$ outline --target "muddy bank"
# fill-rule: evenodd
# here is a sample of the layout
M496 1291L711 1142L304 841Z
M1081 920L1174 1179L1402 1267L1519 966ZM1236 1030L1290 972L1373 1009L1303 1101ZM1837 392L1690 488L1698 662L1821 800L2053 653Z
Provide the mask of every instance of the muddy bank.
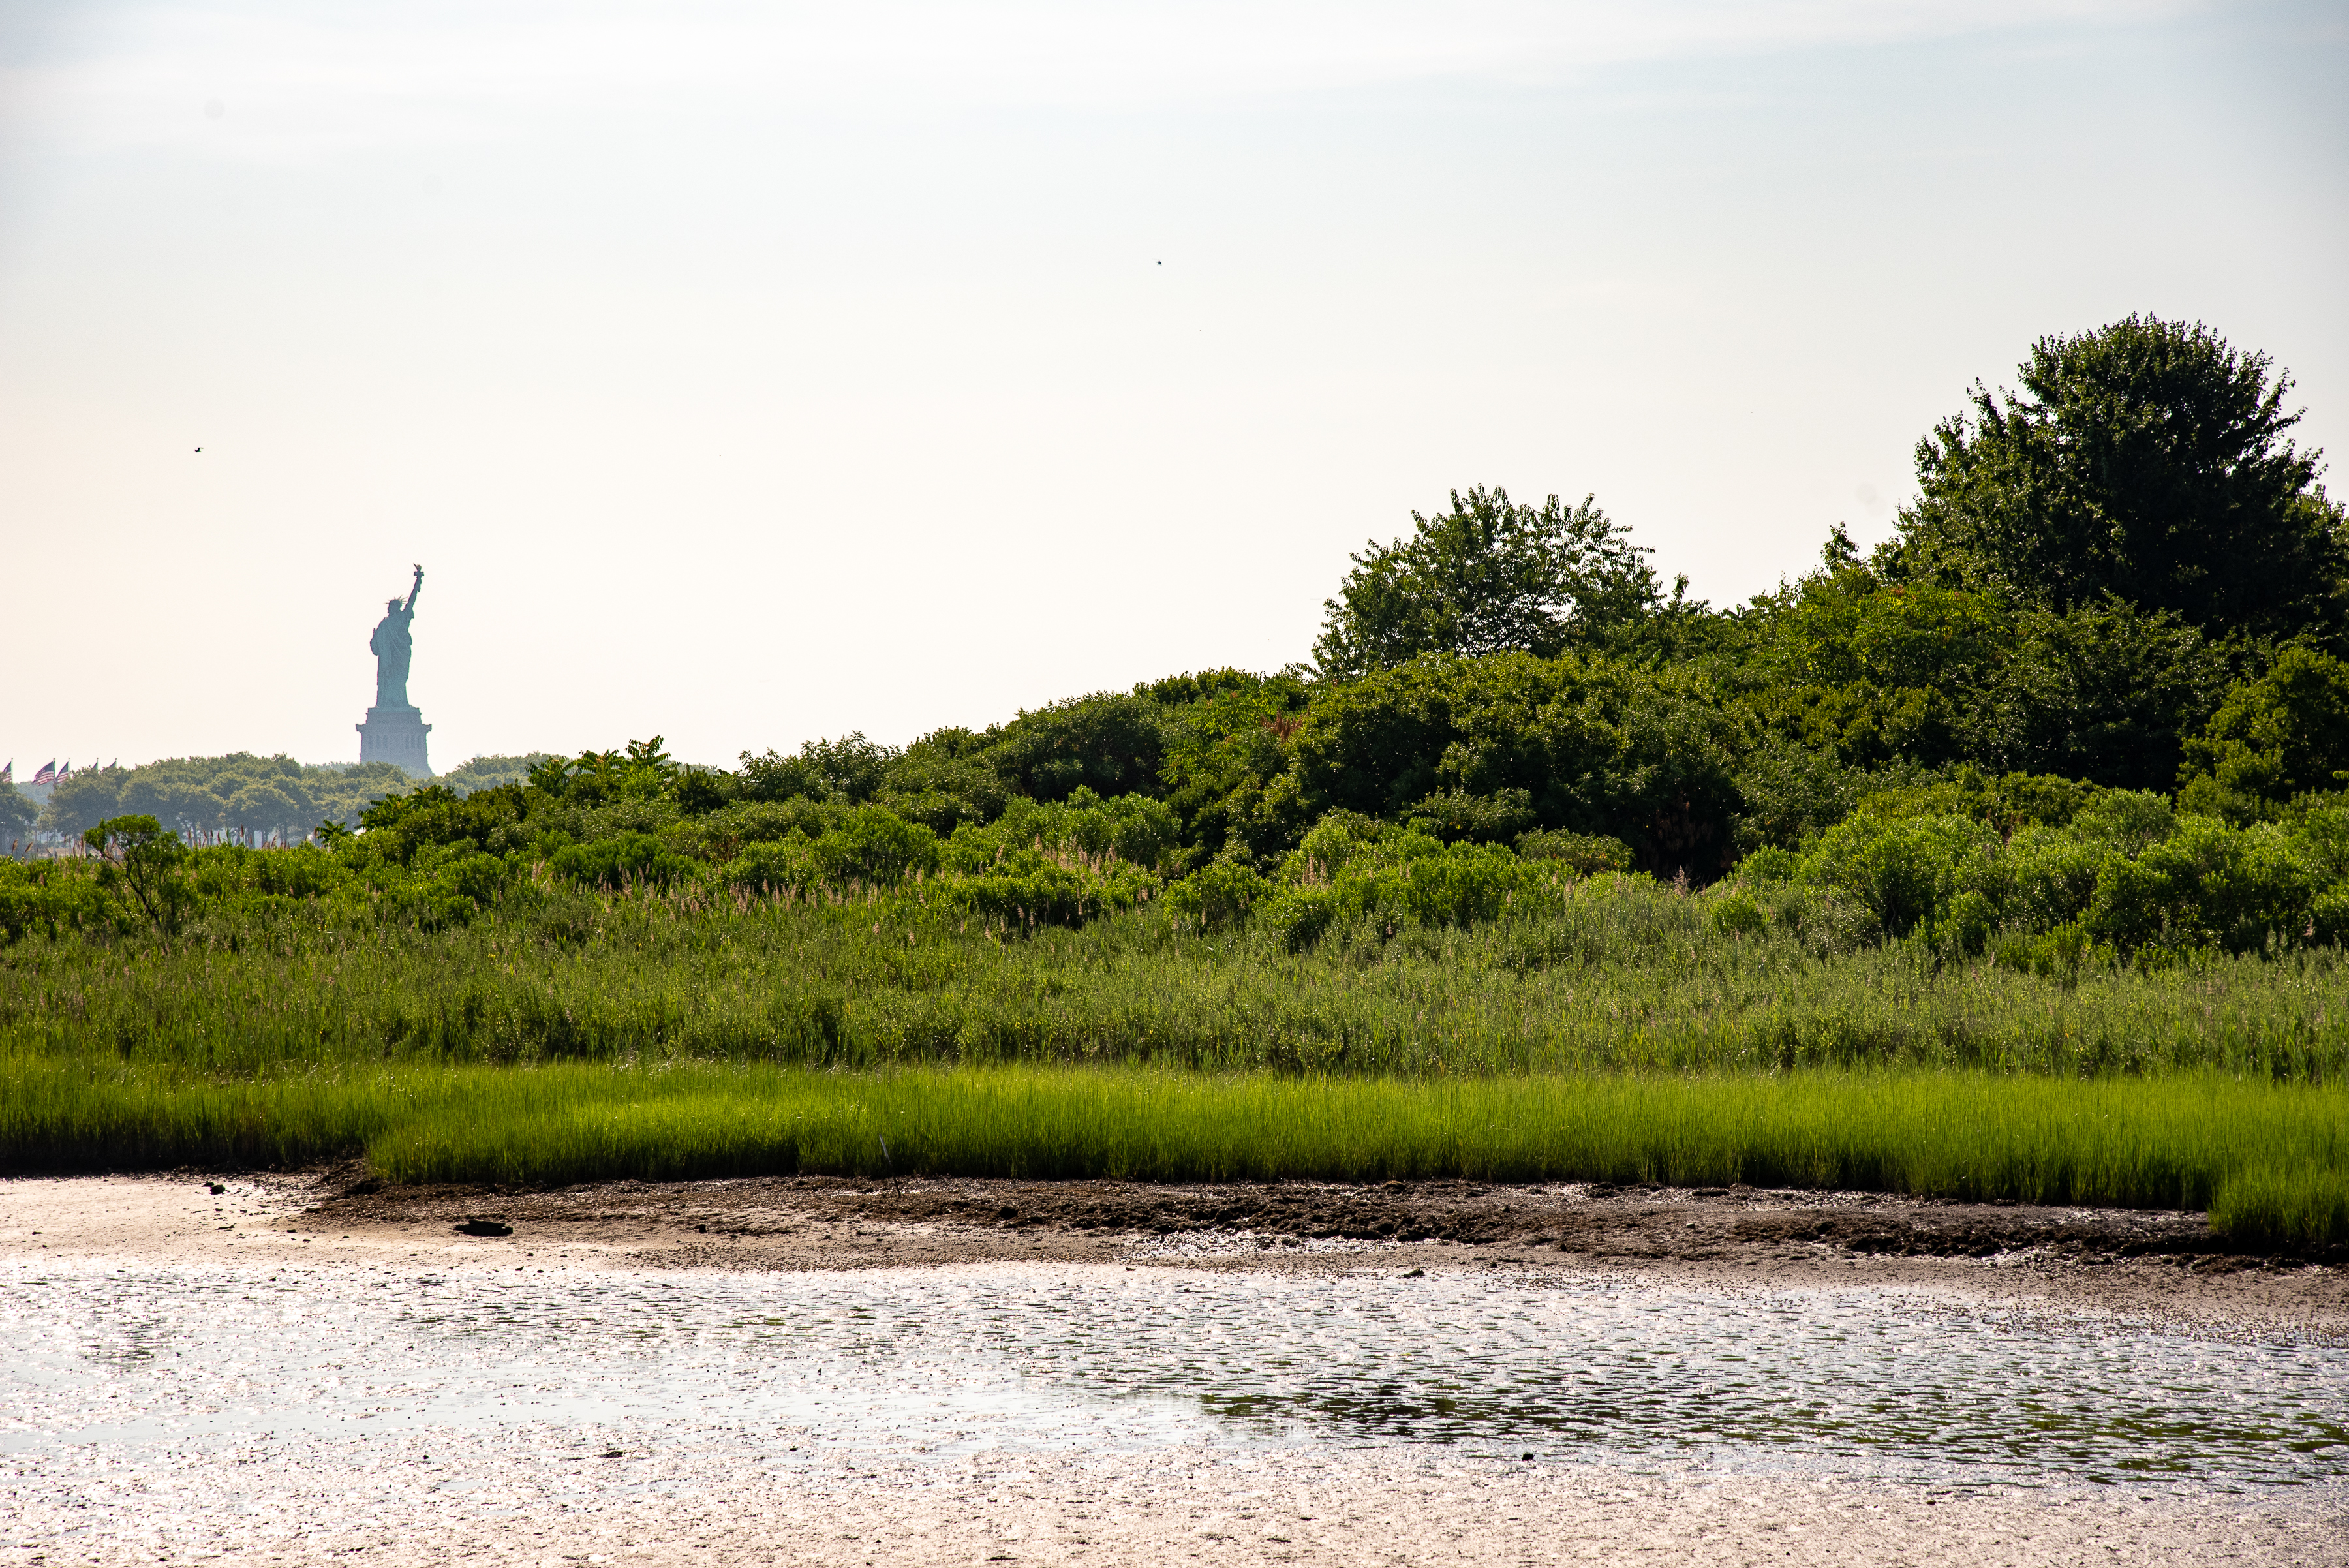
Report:
M348 1170L296 1176L27 1179L0 1182L0 1251L183 1258L296 1258L455 1266L816 1271L1031 1262L1315 1272L1501 1270L1537 1273L1630 1272L1700 1284L1923 1286L2323 1334L2349 1334L2349 1272L2334 1262L2257 1256L2228 1247L2197 1213L1962 1204L1855 1193L1437 1183L1350 1187L1298 1183L1179 1187L1101 1182L916 1180L878 1185L821 1178L588 1185L551 1191L378 1187Z
M387 1245L523 1251L585 1247L654 1266L740 1269L837 1269L1008 1261L1151 1262L1195 1267L1309 1270L1380 1267L1642 1270L1689 1279L1763 1282L1939 1282L2168 1310L2349 1327L2349 1277L2333 1262L2259 1256L2228 1246L2200 1214L1951 1203L1869 1194L1566 1185L1528 1188L1448 1182L1356 1187L1296 1183L1185 1187L1097 1182L919 1180L881 1184L797 1178L670 1184L616 1183L536 1193L322 1183L295 1228Z

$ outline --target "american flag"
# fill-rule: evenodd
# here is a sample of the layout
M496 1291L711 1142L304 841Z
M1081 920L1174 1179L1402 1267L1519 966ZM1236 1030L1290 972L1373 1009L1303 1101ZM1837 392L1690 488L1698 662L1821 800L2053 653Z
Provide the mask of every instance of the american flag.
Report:
M13 757L6 764L0 764L0 783L13 783Z
M36 772L30 782L36 785L46 784L52 784L57 781L57 775L55 762L53 760Z

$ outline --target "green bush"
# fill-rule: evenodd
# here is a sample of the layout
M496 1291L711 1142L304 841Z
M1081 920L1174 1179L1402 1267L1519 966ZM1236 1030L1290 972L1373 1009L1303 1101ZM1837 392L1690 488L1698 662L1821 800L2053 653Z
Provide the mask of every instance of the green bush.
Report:
M927 827L907 822L884 807L866 805L848 811L835 826L815 840L811 852L817 867L827 880L843 885L854 882L872 886L891 886L911 875L934 871L939 865L939 848L935 834Z
M2255 951L2272 941L2293 946L2310 930L2315 899L2323 889L2319 872L2292 835L2269 825L2239 830L2210 817L2186 818L2176 834L2131 860L2113 855L2101 869L2085 922L2092 934L2128 950L2157 947L2178 951L2213 946L2233 952Z
M1708 923L1713 930L1722 934L1739 937L1759 935L1767 929L1767 917L1753 894L1742 887L1725 886L1712 899L1708 908Z
M643 833L626 833L562 848L554 855L548 865L556 877L580 886L616 889L631 886L664 887L696 877L701 868L699 863L669 852L659 838Z
M1524 859L1556 861L1582 876L1628 872L1632 868L1632 851L1620 840L1608 836L1578 834L1560 829L1529 831L1517 836L1515 848Z
M2166 839L2176 830L2177 815L2168 798L2148 791L2111 790L2100 792L2081 806L2069 826L2074 836L2132 857Z
M1244 923L1254 906L1272 894L1276 886L1250 867L1226 861L1214 861L1169 886L1164 896L1166 906L1178 919L1206 929L1225 929Z
M1536 826L1613 836L1631 846L1636 865L1668 877L1679 869L1699 883L1717 877L1733 859L1731 827L1739 800L1733 776L1736 752L1746 742L1743 719L1709 680L1692 670L1656 670L1601 657L1566 656L1546 659L1514 652L1478 659L1431 658L1329 686L1316 693L1291 741L1289 771L1266 787L1263 808L1299 833L1333 806L1377 816L1402 816L1431 798L1459 806L1462 831L1507 831L1521 791Z
M1902 937L1936 919L1958 891L1989 875L1989 860L2001 846L1997 834L1982 822L1960 815L1925 815L1889 819L1857 815L1828 831L1805 860L1801 877L1806 883L1857 899L1887 936Z
M1146 871L1155 869L1180 843L1181 822L1170 807L1146 795L1130 794L1104 799L1089 787L1079 785L1061 802L1040 802L1021 797L1013 799L992 826L959 827L950 844L949 864L967 871L982 871L1000 852L1035 848L1050 853L1074 854L1096 860L1112 857Z
M2185 742L2181 777L2190 794L2204 804L2247 802L2277 803L2304 792L2337 789L2349 781L2349 663L2311 648L2288 647L2262 675L2233 685L2202 732ZM2240 806L2227 815L2242 816Z
M721 880L731 887L752 892L777 892L811 887L823 880L812 851L811 841L802 835L778 841L760 841L744 846L740 854L719 868Z
M0 861L0 940L14 942L33 932L55 940L77 930L95 933L128 928L129 913L107 895L82 866L70 861L52 860L31 862Z
M1102 868L1081 861L1073 864L1054 860L1032 850L1007 857L987 874L956 877L938 885L936 896L944 908L967 910L988 919L1026 925L1078 926L1106 914L1133 908L1151 896L1156 886L1154 878L1130 867L1112 866Z

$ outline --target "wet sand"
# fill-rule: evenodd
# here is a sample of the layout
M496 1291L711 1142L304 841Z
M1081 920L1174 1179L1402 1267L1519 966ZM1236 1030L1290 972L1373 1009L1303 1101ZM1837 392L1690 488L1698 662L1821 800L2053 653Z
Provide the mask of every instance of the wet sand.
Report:
M2235 1488L2170 1475L2123 1486L1903 1481L1746 1459L1630 1464L1492 1454L1469 1444L1307 1439L1232 1446L1194 1410L1174 1436L1119 1445L920 1455L866 1434L832 1439L823 1418L776 1425L766 1436L606 1450L421 1428L403 1436L160 1449L119 1476L101 1441L60 1457L20 1424L0 1426L0 1563L209 1562L1054 1563L2349 1563L2348 1459L2318 1462L2315 1485ZM181 1179L0 1182L0 1253L28 1295L111 1265L266 1280L433 1281L460 1294L523 1277L558 1292L575 1282L908 1271L1060 1281L1209 1276L1228 1290L1256 1272L1365 1296L1409 1281L1641 1279L1712 1293L1898 1289L1908 1299L2121 1314L2209 1339L2339 1343L2349 1328L2349 1289L2335 1268L2231 1255L2192 1217L1903 1203L1853 1196L1569 1189L1150 1189L1111 1184L746 1182L590 1188L544 1194L344 1190L329 1179ZM766 1455L775 1434L803 1428L805 1447ZM220 1490L225 1464L239 1480L233 1507Z

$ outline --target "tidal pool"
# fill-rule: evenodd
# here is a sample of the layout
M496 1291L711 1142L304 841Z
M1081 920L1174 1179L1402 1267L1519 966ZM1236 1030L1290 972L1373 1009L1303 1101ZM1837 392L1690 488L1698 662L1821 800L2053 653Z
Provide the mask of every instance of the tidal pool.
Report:
M596 1469L603 1457L700 1452L732 1465L804 1467L993 1451L1144 1450L1169 1446L1438 1446L1514 1459L1734 1470L1821 1469L1925 1484L2253 1490L2338 1483L2349 1475L2349 1350L2313 1340L2198 1334L2139 1319L2012 1308L1876 1289L1707 1291L1599 1277L1340 1276L1038 1264L812 1274L234 1267L20 1260L0 1267L0 1448L20 1480L122 1497L140 1488L208 1487L216 1501L266 1478L230 1465L195 1481L191 1461L332 1449L347 1466L494 1450L535 1456L552 1489L683 1485L681 1469Z

